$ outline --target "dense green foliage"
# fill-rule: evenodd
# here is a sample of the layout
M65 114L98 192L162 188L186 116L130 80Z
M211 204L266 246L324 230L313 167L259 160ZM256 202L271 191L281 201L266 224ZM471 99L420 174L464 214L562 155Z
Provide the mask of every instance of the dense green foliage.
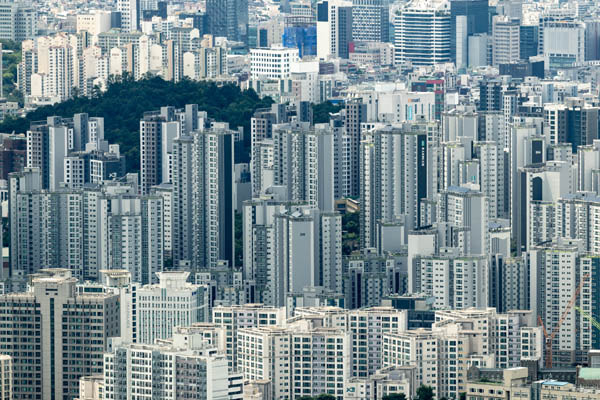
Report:
M342 105L335 105L328 101L318 104L312 104L313 112L313 120L315 124L320 123L325 123L329 122L330 118L330 113L336 113L340 111L343 107Z
M9 40L1 40L3 52L2 57L2 71L3 91L2 95L6 97L10 101L19 101L22 105L22 96L18 91L16 87L17 81L17 67L21 60L21 43Z
M343 255L350 255L354 250L358 250L360 245L359 241L360 231L360 216L359 212L349 213L351 212L346 212L342 217L342 249Z
M319 395L314 397L308 396L303 396L298 398L297 400L334 400L337 398L333 395L329 394L321 394Z
M434 396L432 387L424 385L422 385L417 389L416 396L416 400L433 400Z
M385 395L381 398L384 400L407 400L407 398L405 394L403 393L392 393L394 394Z
M243 244L243 214L240 212L235 212L235 227L234 225L235 232L235 265L239 266L243 265L243 249L244 251Z
M127 77L110 82L106 91L91 98L78 96L68 101L51 106L41 107L29 113L26 118L7 118L0 126L0 132L12 132L23 133L28 129L31 121L43 120L47 117L55 115L69 117L76 113L86 112L91 116L105 117L105 139L112 143L120 144L122 153L126 155L128 171L139 171L139 121L144 112L156 110L163 106L172 106L180 108L188 104L198 104L199 110L207 111L209 117L229 123L232 130L242 125L245 133L243 146L236 147L236 162L247 162L249 158L250 136L250 119L257 108L269 107L272 102L270 98L260 99L253 90L241 91L239 87L229 84L218 86L213 83L184 80L177 83L165 81L159 77L152 77L137 81Z

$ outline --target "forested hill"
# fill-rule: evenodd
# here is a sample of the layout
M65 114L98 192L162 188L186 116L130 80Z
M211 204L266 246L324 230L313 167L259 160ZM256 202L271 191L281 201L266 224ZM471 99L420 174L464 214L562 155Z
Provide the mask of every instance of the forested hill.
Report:
M26 118L9 118L0 124L0 133L24 133L29 127L31 121L43 120L54 115L71 118L73 114L85 112L91 117L105 117L105 138L110 143L121 144L121 152L126 155L128 170L133 171L139 170L139 121L144 112L156 110L163 106L173 106L180 109L187 104L198 104L200 110L208 112L208 116L217 120L228 122L233 130L242 125L248 139L250 135L250 119L257 108L269 107L272 102L270 98L260 99L253 90L243 91L233 84L218 86L214 83L185 80L177 83L169 82L157 77L141 80L123 79L110 83L107 90L92 98L77 97L59 104L41 107L27 114ZM237 161L248 161L249 157L249 139L236 155Z

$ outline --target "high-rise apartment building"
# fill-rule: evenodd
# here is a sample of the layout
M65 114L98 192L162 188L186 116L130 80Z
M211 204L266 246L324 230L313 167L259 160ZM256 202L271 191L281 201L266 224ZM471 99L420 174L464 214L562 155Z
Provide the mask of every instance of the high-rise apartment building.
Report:
M25 292L7 294L0 296L0 309L4 317L0 334L1 341L5 343L2 352L11 356L13 360L13 393L15 397L48 400L62 398L76 398L79 392L79 377L103 373L103 354L107 349L107 338L119 335L119 302L117 294L97 292L90 293L77 288L77 279L72 277L70 271L65 269L49 269L39 271L32 279L32 286Z
M378 224L394 222L403 223L405 233L422 225L422 210L421 201L433 194L432 189L435 185L435 177L432 169L434 164L430 142L437 134L437 123L389 125L367 132L361 144L361 247L378 247Z
M171 337L175 326L189 326L195 323L208 321L209 315L209 295L207 287L188 283L189 272L171 271L158 272L159 284L137 287L137 306L139 343L152 344L158 339L167 339Z
M247 305L224 306L217 306L212 309L212 321L214 325L225 330L226 353L230 370L238 368L238 333L241 329L267 326L281 326L285 320L286 316L286 312L285 307L271 307L260 304L245 304Z
M576 301L577 305L587 312L594 312L598 307L594 288L598 277L598 270L600 263L597 255L588 255L584 253L581 240L561 239L561 240L532 247L530 254L531 275L530 288L531 308L533 313L540 316L546 329L550 327L558 326L558 330L552 342L552 365L563 366L582 362L593 343L598 343L598 335L589 328L589 321L573 309L567 308L579 285L582 285L582 289ZM557 323L565 309L567 313L561 325Z
M191 263L193 269L198 269L217 266L219 260L225 260L234 266L233 227L233 194L234 132L229 129L227 123L214 123L209 129L205 114L196 112L196 117L191 116L186 124L186 134L172 141L171 173L173 185L172 224L173 261L175 266L184 260ZM191 128L191 121L196 121L195 128Z
M287 187L289 201L305 201L325 212L331 212L334 208L334 200L348 196L351 183L349 166L350 150L350 140L344 131L340 121L330 121L330 124L318 124L313 127L307 122L294 122L287 124L279 124L273 127L273 154L274 184Z
M159 398L190 398L199 397L209 400L241 400L243 396L243 383L240 375L228 371L226 356L217 353L216 349L199 340L200 343L184 344L180 342L151 345L118 343L111 352L104 354L103 391L103 398L130 400L143 396Z
M142 14L140 0L117 0L117 9L121 14L121 29L125 32L135 32L140 30L140 22L142 18Z
M254 328L240 329L238 337L238 359L245 379L258 380L269 379L272 389L273 399L295 399L305 396L313 396L324 393L330 394L338 398L343 397L345 380L351 376L351 356L352 344L350 332L341 329L327 328L302 329L271 327L258 327Z
M9 400L13 399L13 361L11 356L4 354L0 354L0 380L1 378L0 387L0 399L5 400Z
M162 107L159 112L153 112L145 113L143 118L140 121L140 192L143 194L148 194L152 186L171 182L171 175L172 153L173 141L181 135L182 127L179 121L180 113L176 114L174 107Z
M235 266L234 247L234 211L232 194L234 177L233 171L234 157L234 132L228 129L228 124L215 124L212 128L207 130L194 132L192 171L192 221L193 243L192 263L197 268L216 266L219 260L227 260L230 266Z
M10 213L11 247L20 251L15 251L11 263L13 270L13 280L23 282L27 275L45 267L68 267L76 277L84 279L96 279L101 268L124 268L131 272L134 282L150 283L156 280L155 273L162 270L164 257L163 242L163 199L158 196L141 196L134 194L131 186L119 185L100 187L87 187L83 189L62 189L58 191L42 191L40 170L34 168L10 175Z

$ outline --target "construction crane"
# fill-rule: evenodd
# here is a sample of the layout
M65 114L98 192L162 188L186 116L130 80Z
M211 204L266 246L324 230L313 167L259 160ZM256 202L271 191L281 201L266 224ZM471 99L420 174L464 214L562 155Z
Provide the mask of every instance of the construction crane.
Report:
M590 276L589 272L588 274L584 275L582 279L575 292L571 298L568 304L564 310L557 324L553 327L551 332L549 334L544 324L540 315L538 315L538 324L542 327L544 336L546 341L545 368L552 368L552 344L557 333L558 333L561 326L568 314L574 306L575 302L579 295L581 291L583 286L587 280Z
M577 306L574 306L574 309L578 311L582 316L590 321L594 327L600 331L600 322L599 322L591 315Z

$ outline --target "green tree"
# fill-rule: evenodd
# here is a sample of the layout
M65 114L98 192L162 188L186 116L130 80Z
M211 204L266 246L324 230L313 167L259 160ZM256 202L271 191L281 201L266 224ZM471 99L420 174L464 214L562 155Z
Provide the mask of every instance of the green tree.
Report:
M339 105L335 105L329 101L318 104L312 104L313 112L313 119L314 123L325 123L329 122L330 118L330 114L339 112L344 106Z
M316 395L315 400L336 400L336 398L334 395L328 394L321 394L317 396Z
M139 121L144 112L156 110L167 105L180 108L188 104L198 104L199 110L206 111L209 117L219 121L228 122L231 129L243 128L245 141L236 148L235 157L237 162L245 162L249 161L250 145L250 119L256 109L268 107L273 103L270 98L261 98L252 90L242 91L237 85L227 84L219 86L210 82L198 82L185 79L177 83L166 81L159 77L150 77L136 81L129 75L110 78L105 92L94 91L92 98L76 96L67 101L50 106L41 107L27 114L26 118L17 118L7 117L0 125L0 132L11 133L25 133L30 125L31 121L38 121L54 115L69 117L76 113L86 112L91 116L105 117L105 140L121 145L121 153L126 156L128 172L139 171Z
M236 211L235 216L235 233L234 231L235 237L235 250L236 266L241 266L243 263L243 224L242 213Z
M434 396L432 387L424 385L421 385L417 390L416 396L416 400L433 400Z
M353 251L358 249L360 244L359 242L360 232L360 216L359 212L352 213L346 212L342 217L342 249L343 255L350 255Z
M403 393L395 393L387 395L386 395L381 399L386 400L407 400L407 398L405 394Z
M459 400L466 400L467 396L466 397L466 392L460 392L459 395Z

